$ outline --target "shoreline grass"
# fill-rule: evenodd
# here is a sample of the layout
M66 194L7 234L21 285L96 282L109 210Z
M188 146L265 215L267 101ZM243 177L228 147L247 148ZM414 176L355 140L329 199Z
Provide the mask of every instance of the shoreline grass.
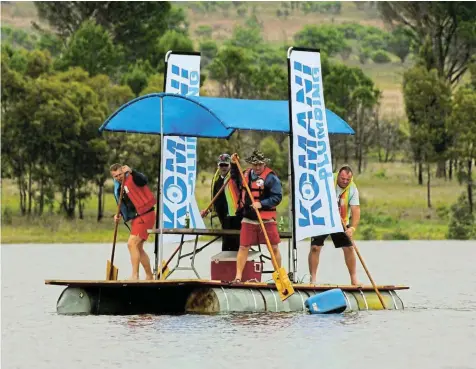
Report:
M367 239L382 240L406 239L419 240L445 240L448 227L448 210L466 188L455 181L432 178L432 208L428 208L426 202L426 185L419 186L413 172L412 165L408 163L369 163L364 173L355 175L355 180L361 195L362 219L355 236L357 240ZM19 215L18 191L11 181L2 180L2 215L1 240L2 244L43 243L112 243L114 225L112 218L116 210L116 206L112 193L107 193L104 218L99 224L96 220L97 199L93 196L87 200L83 220L77 219L69 220L57 213L45 214L41 217L33 215L23 217ZM199 208L204 208L209 202L210 173L205 182L197 181L196 195ZM289 220L288 208L289 199L286 194L278 209L278 216L284 218L286 231ZM118 242L126 242L129 232L127 228L121 224L118 231ZM210 227L209 218L205 222ZM282 185L287 188L287 182Z

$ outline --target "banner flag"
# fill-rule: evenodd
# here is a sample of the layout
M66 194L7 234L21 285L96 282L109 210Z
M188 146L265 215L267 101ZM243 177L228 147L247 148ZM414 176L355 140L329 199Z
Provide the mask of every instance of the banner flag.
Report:
M294 186L293 200L294 204L294 236L297 241L314 236L339 232L343 231L339 213L336 193L333 176L331 153L325 109L321 68L320 50L298 49L291 49L288 55L289 63L290 113L292 136L292 166L294 174L293 182Z
M165 171L163 177L163 190L164 228L184 228L187 212L190 218L190 228L206 228L198 207L195 196L195 188L197 175L197 137L167 136L164 139L163 158ZM165 92L178 94L186 96L199 96L200 82L200 55L196 53L175 53L171 51L166 61L166 71ZM170 242L169 236L166 240Z

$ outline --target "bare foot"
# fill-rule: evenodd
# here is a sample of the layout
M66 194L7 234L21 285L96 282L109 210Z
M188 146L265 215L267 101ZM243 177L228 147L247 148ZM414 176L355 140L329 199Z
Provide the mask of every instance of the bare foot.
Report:
M149 274L148 276L147 274L145 280L153 280L153 274Z
M132 275L131 278L130 276L128 280L137 280L140 278L137 276Z

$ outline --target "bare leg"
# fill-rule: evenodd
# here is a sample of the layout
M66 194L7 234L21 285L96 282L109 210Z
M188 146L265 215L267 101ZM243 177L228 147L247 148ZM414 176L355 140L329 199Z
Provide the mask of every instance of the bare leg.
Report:
M319 262L319 258L321 250L323 246L319 246L313 245L312 244L310 252L308 257L309 271L311 275L311 283L316 283L317 279L317 271Z
M351 284L354 285L358 285L360 284L357 278L356 269L356 259L355 252L353 247L342 247L344 254L345 261L348 269L351 280Z
M281 267L281 263L282 259L279 248L279 245L272 245L273 252L276 258L277 263L279 267Z
M248 255L249 247L241 246L240 245L237 255L237 267L235 279L237 279L241 280L244 267L245 267Z
M138 246L138 240L140 240L141 239L136 236L130 235L128 242L128 247L130 254L132 270L132 274L130 278L131 280L135 280L139 279L139 270L140 256L140 252Z
M138 242L138 247L140 254L140 262L143 267L145 271L146 276L145 280L152 280L153 278L153 274L150 263L150 260L147 254L144 250L143 248L145 241L141 239L139 243Z

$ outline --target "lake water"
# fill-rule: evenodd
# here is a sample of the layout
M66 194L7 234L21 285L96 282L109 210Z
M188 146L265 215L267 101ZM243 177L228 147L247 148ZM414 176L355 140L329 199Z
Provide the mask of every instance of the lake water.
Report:
M2 318L1 369L30 369L187 368L199 369L312 368L340 369L359 368L399 369L403 368L460 369L476 368L476 242L432 241L362 242L359 248L377 284L408 284L412 289L398 293L407 308L402 311L364 311L340 315L314 316L301 313L285 314L246 314L211 316L184 315L180 316L60 316L56 314L56 301L64 287L44 285L44 279L104 279L106 262L112 246L103 244L37 245L9 245L1 247ZM322 283L349 283L342 252L328 243L322 252L319 278ZM116 247L115 263L119 268L119 277L129 276L130 269L125 242ZM201 253L198 259L198 272L209 277L210 256L219 252L220 245L213 245ZM299 277L307 273L308 242L299 246ZM175 278L192 276L187 272L177 272ZM175 246L167 245L165 255L170 255ZM359 266L361 280L367 282L363 269ZM147 248L152 257L152 246L150 242Z

